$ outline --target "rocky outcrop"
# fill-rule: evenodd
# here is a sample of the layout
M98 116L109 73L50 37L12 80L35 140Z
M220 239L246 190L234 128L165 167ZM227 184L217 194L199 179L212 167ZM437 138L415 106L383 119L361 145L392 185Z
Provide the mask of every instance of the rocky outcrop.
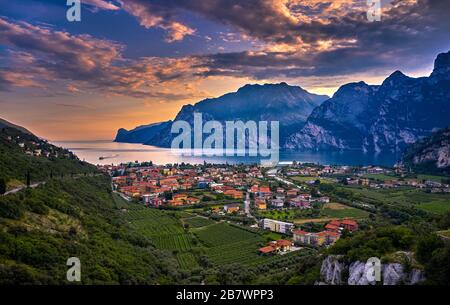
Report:
M424 171L422 172L434 173L432 172L441 173L450 173L450 126L446 128L434 133L429 137L425 138L408 148L403 158L402 164L407 167L413 169L418 172Z
M376 281L369 279L366 275L370 270L370 265L365 262L358 261L347 264L343 262L343 257L330 255L325 258L322 264L320 273L321 275L321 280L316 284L327 285L377 285ZM409 272L406 272L404 266L399 263L388 263L381 265L381 281L383 285L399 285L403 284L410 285L415 285L425 280L423 271L418 269L413 269Z
M328 256L323 262L321 269L321 274L323 278L323 282L326 283L333 285L339 285L343 284L342 281L343 276L342 274L345 268L345 266L343 263L339 262L339 257L335 256Z

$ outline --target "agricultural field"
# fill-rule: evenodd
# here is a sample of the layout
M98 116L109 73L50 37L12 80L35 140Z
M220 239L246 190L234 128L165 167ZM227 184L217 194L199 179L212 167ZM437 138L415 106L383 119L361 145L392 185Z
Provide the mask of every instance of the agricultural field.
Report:
M189 252L184 252L182 253L178 253L176 256L177 261L181 269L188 270L194 269L194 268L198 267L198 263L196 259L195 255Z
M332 218L350 218L359 219L364 218L368 216L368 212L355 208L343 205L344 204L336 203L329 203L324 205L323 209L321 211L321 215Z
M305 183L312 181L320 180L320 182L324 184L329 184L334 182L330 179L321 177L307 176L293 176L289 178L296 182Z
M250 232L228 224L223 223L219 223L206 227L192 230L199 240L207 247L213 247L251 239L256 237L260 237L257 233Z
M389 204L410 204L419 209L433 213L442 214L450 211L450 194L427 193L423 190L417 189L415 188L403 187L391 189L373 189L356 186L350 186L348 187L342 188L350 191L357 196L357 200L364 201L368 203L374 203L379 202Z
M215 222L205 217L196 216L196 217L187 218L183 218L182 220L183 224L185 224L189 225L189 228L198 228L214 224Z

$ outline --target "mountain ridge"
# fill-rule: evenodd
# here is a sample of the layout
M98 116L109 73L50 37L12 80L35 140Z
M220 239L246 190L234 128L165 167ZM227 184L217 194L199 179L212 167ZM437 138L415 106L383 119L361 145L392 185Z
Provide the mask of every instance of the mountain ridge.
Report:
M332 98L314 110L303 128L289 137L284 148L299 150L305 149L328 150L356 150L375 153L386 152L399 154L409 145L414 143L418 140L431 134L434 130L442 128L450 124L450 111L442 111L450 108L450 52L439 54L435 62L435 68L429 77L414 78L407 76L400 71L396 71L386 78L381 85L377 86L360 83L347 84L341 87Z

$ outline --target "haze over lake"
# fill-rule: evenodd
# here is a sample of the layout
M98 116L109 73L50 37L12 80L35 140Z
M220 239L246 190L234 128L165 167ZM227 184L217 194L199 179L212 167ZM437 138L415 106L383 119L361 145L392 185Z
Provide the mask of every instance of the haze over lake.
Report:
M205 161L209 163L254 163L259 162L259 159L254 157L209 157L205 156L201 157L181 156L180 152L174 152L170 149L149 146L138 144L118 143L107 140L99 141L77 141L55 142L54 144L71 150L81 159L93 164L118 164L138 161L140 162L151 161L157 164L179 163L183 162L197 164L202 163ZM362 152L328 152L306 151L297 152L285 151L280 151L280 162L286 162L291 161L343 165L379 165L390 166L394 165L397 160L394 156L385 154L365 154Z

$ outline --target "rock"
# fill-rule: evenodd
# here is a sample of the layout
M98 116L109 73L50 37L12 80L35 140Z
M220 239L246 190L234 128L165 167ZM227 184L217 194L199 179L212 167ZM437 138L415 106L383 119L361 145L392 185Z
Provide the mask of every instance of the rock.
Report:
M342 283L342 273L345 268L345 266L343 263L339 262L339 256L329 256L323 261L321 269L321 276L324 281L325 284L336 285L341 285Z
M369 265L363 262L357 261L352 263L351 262L349 269L349 274L348 285L374 285L377 283L374 281L369 281L366 275L369 271L369 268L371 268L371 265Z
M384 285L396 285L400 284L405 281L405 278L404 269L402 265L397 263L393 263L391 264L387 264L382 266L383 284Z
M425 276L423 271L418 269L413 269L410 274L408 278L408 284L413 285L415 285L425 280Z

